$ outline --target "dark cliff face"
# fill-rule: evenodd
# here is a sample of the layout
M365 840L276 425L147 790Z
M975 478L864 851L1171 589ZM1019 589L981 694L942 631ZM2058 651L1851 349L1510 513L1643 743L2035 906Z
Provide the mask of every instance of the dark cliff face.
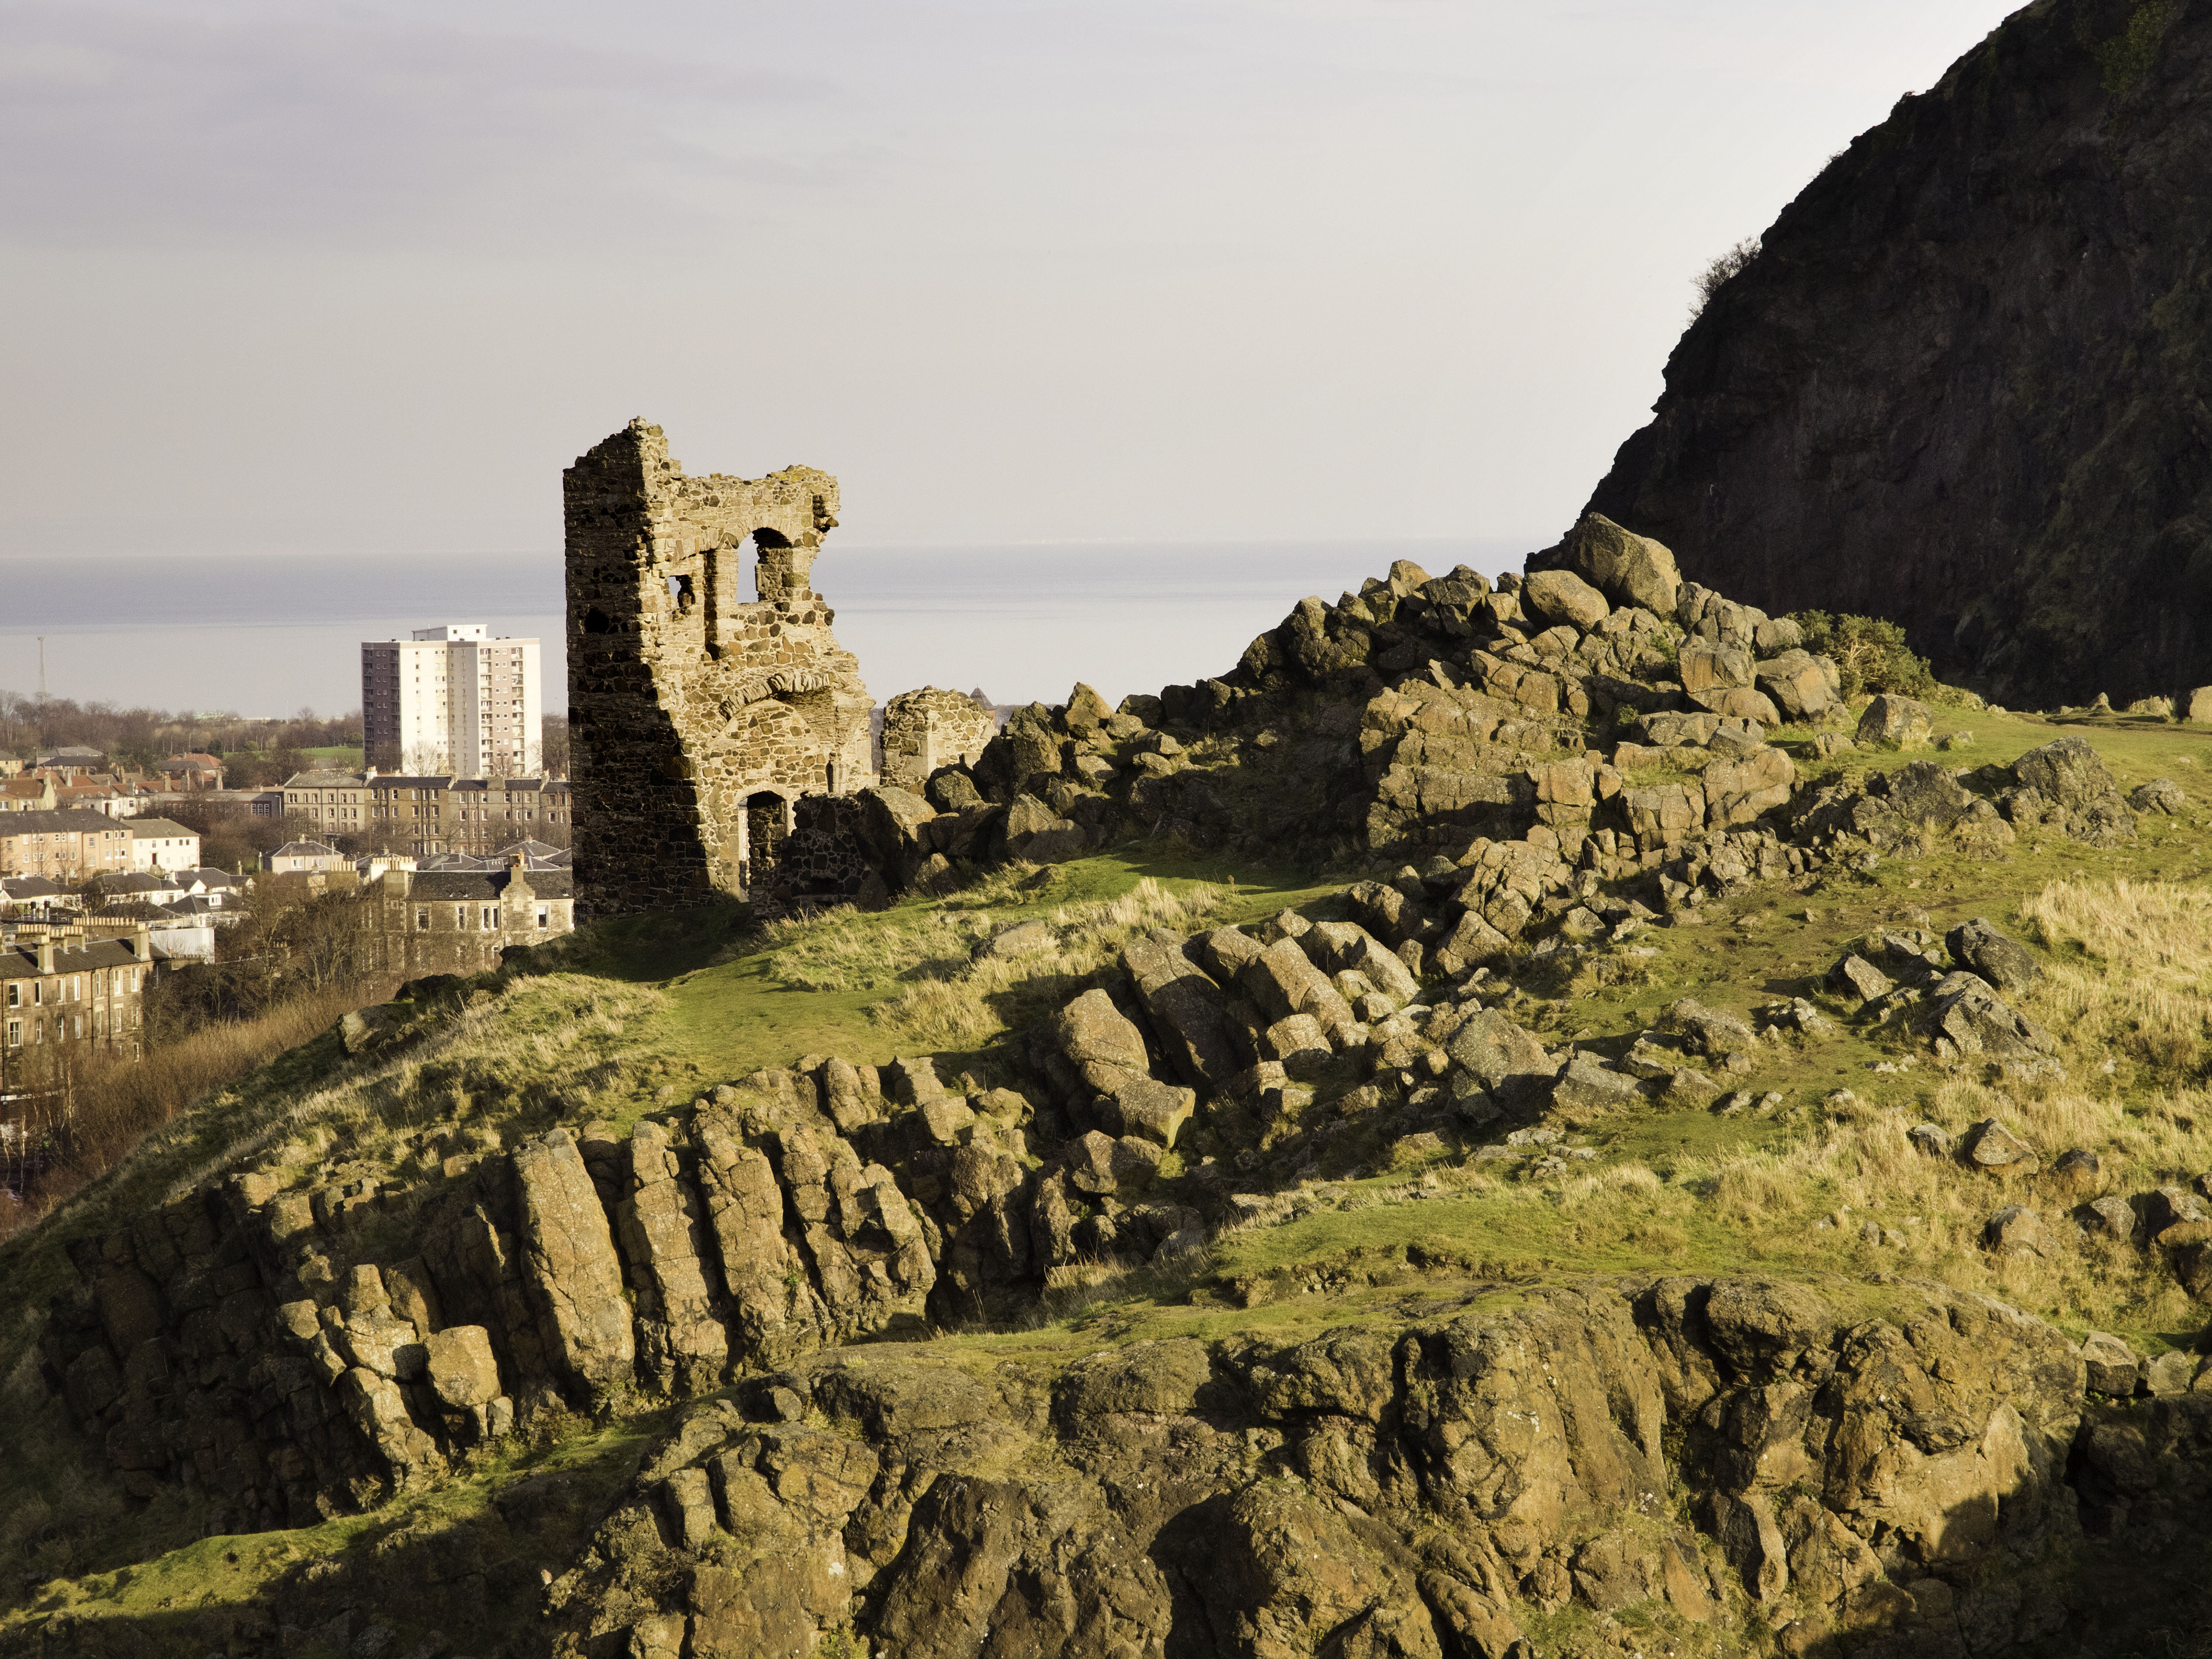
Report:
M1942 672L2013 702L2132 697L2212 681L2212 0L2042 0L2013 15L1924 95L1905 97L1886 122L1854 142L1784 211L1748 267L1721 288L1672 354L1653 422L1625 442L1589 507L1674 549L1685 575L1776 612L1813 607L1895 617Z

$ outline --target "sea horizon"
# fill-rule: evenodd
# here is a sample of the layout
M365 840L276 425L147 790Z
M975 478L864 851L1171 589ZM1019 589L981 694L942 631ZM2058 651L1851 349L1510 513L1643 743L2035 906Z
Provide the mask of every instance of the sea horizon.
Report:
M1489 576L1518 567L1537 538L1470 537L1239 542L1072 540L1011 544L831 544L815 566L815 586L836 612L835 629L878 702L925 684L984 690L999 702L1060 702L1081 681L1113 700L1227 672L1253 636L1275 625L1309 592L1329 600L1405 557L1438 574L1463 562ZM359 707L359 644L450 622L484 623L495 634L542 639L544 707L555 714L567 707L559 551L447 555L12 556L0 562L0 690L31 696L39 690L38 636L45 635L47 694L77 701L260 716L342 713Z

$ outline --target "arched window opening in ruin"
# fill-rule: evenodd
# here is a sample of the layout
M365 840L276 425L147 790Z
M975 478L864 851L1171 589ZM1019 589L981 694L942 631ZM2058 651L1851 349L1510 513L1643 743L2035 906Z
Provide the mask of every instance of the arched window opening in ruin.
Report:
M666 578L671 599L678 614L689 614L696 603L692 578L687 574L672 574Z

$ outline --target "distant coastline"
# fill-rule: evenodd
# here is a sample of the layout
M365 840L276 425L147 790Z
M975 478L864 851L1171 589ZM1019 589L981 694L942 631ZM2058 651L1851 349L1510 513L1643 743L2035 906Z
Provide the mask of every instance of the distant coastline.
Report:
M1462 562L1489 574L1516 568L1538 538L1243 543L1066 543L972 546L830 546L817 580L837 613L836 629L878 700L924 684L985 689L999 702L1062 699L1075 679L1088 679L1110 697L1226 670L1254 635L1274 624L1308 592L1328 599L1404 556L1438 573ZM56 696L167 708L228 708L246 714L290 714L304 705L327 713L358 704L357 643L447 620L485 622L496 633L543 637L547 708L565 707L561 556L553 552L450 556L12 557L0 562L0 689L27 693L37 689L37 635L47 635L47 687Z

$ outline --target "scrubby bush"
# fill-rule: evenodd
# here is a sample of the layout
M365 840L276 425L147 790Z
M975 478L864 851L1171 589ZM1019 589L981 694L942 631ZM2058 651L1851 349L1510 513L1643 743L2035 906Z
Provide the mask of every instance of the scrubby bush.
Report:
M1804 635L1806 650L1833 659L1841 675L1843 694L1848 698L1864 693L1892 693L1923 698L1936 689L1927 659L1911 652L1901 625L1883 618L1806 610L1793 617Z
M1755 236L1743 240L1712 259L1693 281L1698 294L1689 310L1693 320L1707 305L1716 292L1727 282L1749 264L1761 251L1761 240Z

